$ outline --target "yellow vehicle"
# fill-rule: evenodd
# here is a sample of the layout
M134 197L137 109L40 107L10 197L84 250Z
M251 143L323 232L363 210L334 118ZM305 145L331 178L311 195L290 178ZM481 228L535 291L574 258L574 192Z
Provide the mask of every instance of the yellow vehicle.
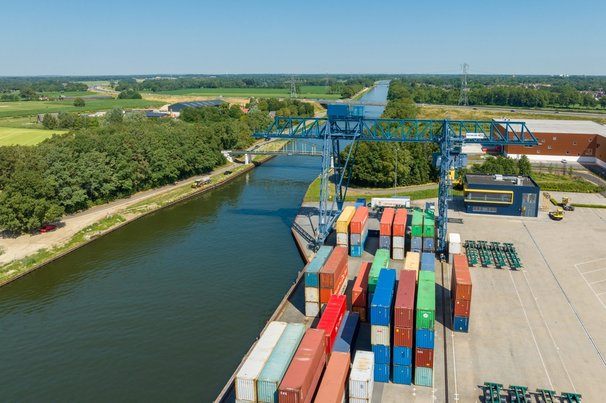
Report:
M192 184L191 187L194 188L198 188L210 183L211 181L210 177L208 176L206 176L199 180L195 180Z
M557 221L561 221L564 217L564 211L562 208L558 208L554 211L552 211L549 213L549 217L553 220Z

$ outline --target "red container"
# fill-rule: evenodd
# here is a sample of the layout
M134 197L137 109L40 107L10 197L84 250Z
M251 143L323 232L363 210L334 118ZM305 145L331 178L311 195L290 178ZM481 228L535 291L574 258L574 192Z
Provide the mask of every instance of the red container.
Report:
M458 300L458 299L454 301L454 316L470 317L470 305L471 301L465 300Z
M397 209L395 215L392 228L392 235L395 236L404 237L406 232L407 215L408 213L406 209Z
M394 346L402 347L406 347L413 348L413 338L414 328L406 328L394 327Z
M468 264L467 257L464 255L453 255L453 262L452 283L451 287L452 295L453 300L465 300L470 301L472 293L472 285L471 276Z
M433 361L434 349L415 348L415 366L422 367L433 368Z
M338 284L333 288L319 288L320 294L320 304L327 304L329 300L332 295L338 295L343 294L346 288L347 284L347 278L345 274L340 280Z
M300 343L290 364L278 388L278 397L280 403L307 403L311 402L326 363L327 355L326 357L325 338L324 331L319 329L308 329Z
M362 234L364 228L367 222L368 218L368 208L361 206L356 211L350 223L350 233Z
M327 403L342 403L344 400L345 388L348 377L350 365L350 354L343 352L334 352L330 357L315 399L315 402Z
M353 286L351 294L351 306L366 307L368 306L367 301L368 277L372 262L362 262L360 269Z
M399 280L394 307L394 324L396 327L407 328L414 328L415 306L416 272L411 270L401 270L399 276Z
M366 322L367 320L367 309L366 307L352 306L352 311L358 313L360 316L360 321L362 322Z
M395 212L395 208L385 208L383 212L380 222L380 231L379 229L380 236L392 236L392 226L394 218Z
M330 354L345 312L346 310L346 296L342 295L332 295L330 298L316 328L324 331L326 340L325 344L327 354Z
M319 273L320 284L320 288L330 288L334 290L339 283L341 278L343 275L347 276L348 260L348 252L347 247L336 246Z

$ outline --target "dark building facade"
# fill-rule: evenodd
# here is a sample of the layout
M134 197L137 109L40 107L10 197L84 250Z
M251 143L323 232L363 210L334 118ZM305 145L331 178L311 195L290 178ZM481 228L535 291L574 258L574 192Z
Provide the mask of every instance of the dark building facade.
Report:
M524 176L486 175L474 174L467 174L465 180L465 192L464 201L466 213L535 217L538 215L540 188L530 177Z

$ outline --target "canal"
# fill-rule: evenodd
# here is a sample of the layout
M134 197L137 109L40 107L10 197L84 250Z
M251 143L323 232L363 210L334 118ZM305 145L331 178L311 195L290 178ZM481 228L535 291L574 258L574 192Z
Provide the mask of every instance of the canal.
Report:
M290 235L290 227L309 183L319 174L319 158L283 156L275 158L220 189L152 214L124 227L9 285L0 289L0 401L199 401L208 402L215 398L303 266L300 256ZM384 82L369 92L363 99L374 101L386 100L387 86ZM368 107L372 115L380 115L382 108Z

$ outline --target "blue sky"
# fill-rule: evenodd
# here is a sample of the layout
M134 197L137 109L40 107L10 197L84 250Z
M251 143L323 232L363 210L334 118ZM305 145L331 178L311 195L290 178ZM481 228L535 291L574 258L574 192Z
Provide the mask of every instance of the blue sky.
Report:
M606 2L595 0L562 1L558 0L424 0L365 1L273 0L263 1L223 0L207 1L163 0L97 0L93 1L57 0L51 1L7 0L2 2L0 30L0 75L71 75L188 73L459 73L461 64L468 62L470 74L606 74L606 32L603 27L606 10Z

